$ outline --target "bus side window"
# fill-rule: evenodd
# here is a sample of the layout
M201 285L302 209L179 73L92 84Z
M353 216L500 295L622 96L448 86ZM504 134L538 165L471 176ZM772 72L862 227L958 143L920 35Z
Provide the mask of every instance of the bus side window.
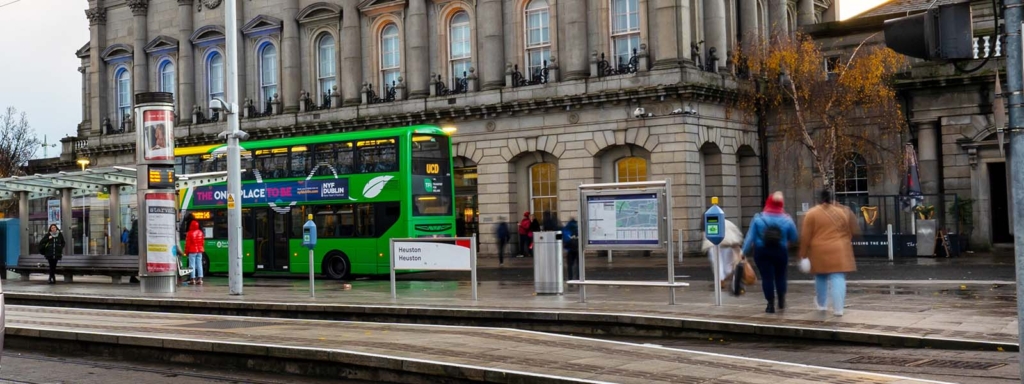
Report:
M309 165L310 173L315 167L317 176L322 176L333 175L329 166L333 166L334 156L334 146L331 144L322 144L314 147L315 149L315 160Z
M353 173L354 163L352 143L344 143L338 144L335 165L338 174L349 174Z
M306 146L297 146L292 148L290 154L290 177L305 177L308 173L306 164L308 161L309 153Z
M375 209L374 210L376 214L375 227L376 234L383 236L397 221L401 215L400 206L398 202L384 202L375 204Z
M356 219L357 237L371 237L375 236L374 213L374 204L360 204L356 206L356 214L355 221Z
M242 180L255 180L254 167L254 162L251 158L247 158L243 157L240 162L241 168L245 170L242 174Z

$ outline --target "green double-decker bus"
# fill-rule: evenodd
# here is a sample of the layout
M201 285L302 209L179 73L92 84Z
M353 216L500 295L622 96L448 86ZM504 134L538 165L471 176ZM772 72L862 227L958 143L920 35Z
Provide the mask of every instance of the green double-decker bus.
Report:
M390 273L390 238L454 236L453 185L450 138L442 129L434 126L412 126L408 127L244 142L242 152L243 274L284 273L307 274L309 270L308 250L301 245L302 227L310 213L314 216L318 235L313 271L332 279L346 279L354 275L381 275ZM224 183L189 188L179 191L182 213L192 213L207 237L204 270L211 273L227 273L228 259L227 191ZM226 170L225 145L179 148L175 149L177 174L185 175Z

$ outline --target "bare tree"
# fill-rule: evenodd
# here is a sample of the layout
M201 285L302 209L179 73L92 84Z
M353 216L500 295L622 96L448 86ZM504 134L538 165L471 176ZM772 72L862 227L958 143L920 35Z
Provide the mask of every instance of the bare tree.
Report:
M739 103L742 109L767 111L773 121L773 131L788 144L800 144L810 155L823 185L834 193L836 188L835 170L845 162L849 153L870 150L885 154L881 158L892 166L900 166L902 158L897 143L906 127L894 86L896 75L905 68L906 61L904 57L887 48L879 46L866 46L864 41L843 59L825 59L818 44L808 36L799 34L793 38L760 43L736 56L736 63L747 72L756 85L741 93ZM799 161L799 157L786 156L787 161Z
M40 146L40 142L36 136L27 119L27 114L23 112L19 113L15 107L10 106L0 116L0 178L4 178L24 174L24 168L33 157Z

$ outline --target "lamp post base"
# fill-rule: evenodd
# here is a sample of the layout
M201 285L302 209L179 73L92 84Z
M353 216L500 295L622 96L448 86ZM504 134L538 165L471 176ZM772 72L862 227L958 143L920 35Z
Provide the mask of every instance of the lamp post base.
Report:
M176 276L141 276L140 288L142 293L175 293L178 283Z

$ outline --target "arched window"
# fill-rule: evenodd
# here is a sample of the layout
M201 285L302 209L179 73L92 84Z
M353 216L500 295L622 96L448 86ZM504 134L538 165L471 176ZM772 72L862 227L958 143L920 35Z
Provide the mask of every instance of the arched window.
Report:
M451 18L449 36L451 79L462 78L468 76L469 69L471 65L472 50L471 49L470 20L468 14L464 11L460 11Z
M224 60L222 55L218 52L214 52L208 56L207 63L207 90L208 100L212 100L215 98L223 99L225 86L224 82L225 78L224 71Z
M175 94L176 92L175 67L172 61L166 60L160 64L159 69L160 76L159 77L159 88L160 92L165 92Z
M647 165L646 159L639 157L627 157L616 161L616 182L640 182L648 180Z
M382 30L380 42L381 62L380 66L382 86L382 93L386 93L386 88L396 85L400 74L400 62L401 57L400 49L399 30L395 24L389 24Z
M628 63L634 49L638 49L640 41L639 5L638 0L611 0L612 11L611 14L611 26L612 48L616 62L613 65L623 64Z
M551 46L550 29L550 14L548 2L545 0L534 0L528 4L525 11L526 39L525 50L526 48L526 65L527 72L532 78L535 73L539 72L550 59Z
M261 109L265 110L271 100L277 92L277 51L275 46L270 43L265 43L261 48L259 52L260 61L260 81Z
M530 212L557 212L558 192L557 182L558 178L556 165L551 163L539 163L530 167Z
M117 93L116 102L117 118L118 126L122 128L127 128L123 126L126 119L130 117L132 105L131 104L131 75L127 68L122 67L116 70L115 75L115 80Z
M836 169L836 191L837 197L842 196L852 197L853 196L868 196L868 175L866 162L862 155L855 153L848 153L841 161L839 169Z
M323 33L319 39L317 44L318 58L318 68L317 68L319 103L324 104L327 91L331 91L336 84L336 67L335 38L329 33Z

